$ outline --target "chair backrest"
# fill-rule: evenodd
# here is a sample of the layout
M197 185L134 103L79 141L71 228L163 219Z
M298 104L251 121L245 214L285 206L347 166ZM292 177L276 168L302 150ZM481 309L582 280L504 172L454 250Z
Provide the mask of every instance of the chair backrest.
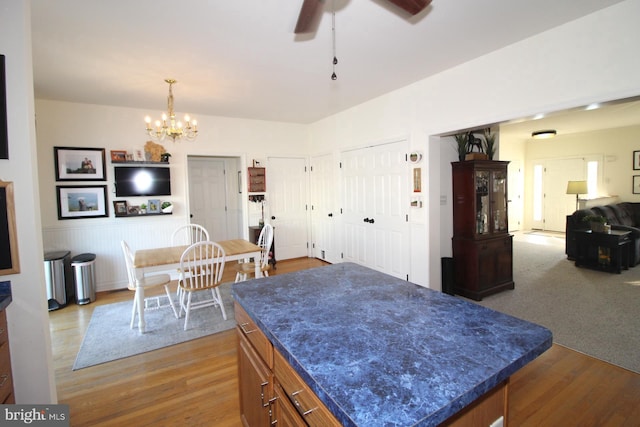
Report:
M181 257L180 264L181 271L184 273L182 280L182 287L189 289L201 289L212 288L219 285L221 282L225 264L225 251L219 244L211 241L205 241L192 244L183 253Z
M135 290L136 285L136 281L135 274L133 266L133 255L126 241L122 240L121 243L125 260L126 270L127 268L128 285L129 290Z
M205 241L209 241L209 234L207 230L202 226L197 224L190 224L178 227L172 234L171 242L173 246L184 245L191 245L195 243Z
M271 224L265 224L263 227L259 236L257 245L262 248L260 261L261 267L265 267L268 263L269 259L269 252L270 252L273 240L273 228Z

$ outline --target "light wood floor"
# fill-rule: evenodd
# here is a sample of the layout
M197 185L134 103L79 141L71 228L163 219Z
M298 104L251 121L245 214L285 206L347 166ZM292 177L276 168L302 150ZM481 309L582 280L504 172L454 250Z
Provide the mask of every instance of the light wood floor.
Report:
M229 331L151 352L75 371L71 369L93 310L98 305L133 299L130 291L99 292L96 302L83 306L72 305L50 313L56 382L59 402L70 405L71 426L241 426L239 414L235 330ZM513 426L640 426L640 375L554 344L552 348L512 377L510 387L509 424ZM306 259L279 261L275 275L325 265L320 260Z

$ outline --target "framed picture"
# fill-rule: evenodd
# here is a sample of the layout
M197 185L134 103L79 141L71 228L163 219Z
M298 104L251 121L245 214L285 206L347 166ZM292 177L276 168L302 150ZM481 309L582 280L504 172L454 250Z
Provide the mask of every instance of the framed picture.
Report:
M0 55L0 159L8 159L8 124L7 117L6 94L5 55Z
M125 162L127 159L127 152L123 150L111 150L110 153L112 162Z
M100 186L79 186L69 187L57 186L58 216L59 220L69 219L104 217L108 216L107 199L107 185Z
M161 201L158 199L153 199L148 201L147 209L147 213L160 213L161 211Z
M143 148L142 148L137 147L133 149L133 161L144 161L146 160L145 153Z
M633 169L636 170L640 170L640 150L638 151L633 151Z
M135 215L140 214L140 207L135 205L128 205L127 210L128 214L131 215Z
M113 201L114 209L115 216L126 216L128 215L127 202L125 201Z
M102 181L106 180L105 150L93 148L54 147L54 154L56 178L57 181Z
M13 183L0 181L0 275L16 274L20 272L18 253L18 245L16 227L15 209L13 193Z
M633 178L633 184L632 193L635 194L640 194L640 175L634 175Z

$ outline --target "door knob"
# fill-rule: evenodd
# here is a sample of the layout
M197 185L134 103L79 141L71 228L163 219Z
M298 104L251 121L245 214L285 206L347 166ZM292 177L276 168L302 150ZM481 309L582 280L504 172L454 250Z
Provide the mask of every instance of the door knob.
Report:
M375 222L373 218L372 217L369 221L370 224L373 224Z
M274 220L277 218L274 216L272 216L271 219Z
M333 215L334 214L330 213L329 212L328 217L332 217Z
M363 221L367 223L369 222L369 218L364 218L364 220Z

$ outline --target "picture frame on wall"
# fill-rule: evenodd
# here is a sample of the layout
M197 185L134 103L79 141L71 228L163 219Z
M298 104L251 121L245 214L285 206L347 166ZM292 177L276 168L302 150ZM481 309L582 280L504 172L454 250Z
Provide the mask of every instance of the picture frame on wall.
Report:
M124 150L111 150L110 153L112 162L126 162L127 160L127 152Z
M634 175L633 178L633 182L632 193L635 194L640 194L640 175Z
M633 151L633 169L636 170L640 170L640 150L636 150L638 151Z
M18 245L16 226L15 208L13 190L13 182L8 182L0 181L0 275L6 275L20 273Z
M0 54L0 159L9 159L8 140L8 122L7 115L6 92L5 56Z
M98 186L57 186L58 218L60 220L70 219L108 217L107 196L107 185L100 185Z
M54 147L54 154L56 181L106 181L105 148Z

